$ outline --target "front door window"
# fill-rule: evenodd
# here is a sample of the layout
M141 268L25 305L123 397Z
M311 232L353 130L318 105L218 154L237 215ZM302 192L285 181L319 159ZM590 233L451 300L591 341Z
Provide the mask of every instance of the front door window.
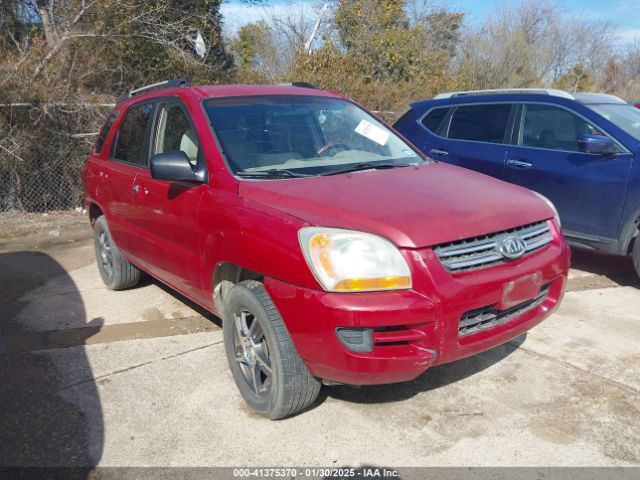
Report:
M579 152L578 141L580 137L587 134L594 135L604 135L597 128L585 120L567 110L552 105L534 104L525 104L518 141L518 145L522 146L575 152Z
M186 113L180 105L174 102L172 102L161 105L159 114L154 153L162 153L181 150L186 154L193 167L197 166L199 151L199 143L198 139Z

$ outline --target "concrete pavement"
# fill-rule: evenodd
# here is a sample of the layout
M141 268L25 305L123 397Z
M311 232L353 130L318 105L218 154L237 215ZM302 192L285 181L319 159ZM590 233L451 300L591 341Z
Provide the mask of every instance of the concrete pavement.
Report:
M71 243L64 239L39 249L22 250L14 244L0 254L0 465L203 466L363 465L394 466L616 466L640 465L640 289L628 260L583 253L576 254L568 292L559 311L526 336L469 359L432 369L412 383L376 387L325 387L314 409L290 419L271 423L247 410L228 372L218 320L152 280L128 292L110 292L102 286L94 261L92 242L77 234Z

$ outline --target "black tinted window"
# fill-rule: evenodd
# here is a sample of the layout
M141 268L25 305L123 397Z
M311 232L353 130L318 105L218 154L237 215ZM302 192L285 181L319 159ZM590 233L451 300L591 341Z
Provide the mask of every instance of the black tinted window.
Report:
M454 139L488 142L493 143L503 143L511 108L511 104L497 104L493 105L475 105L458 107L454 113L452 119L448 137Z
M118 111L114 111L107 119L100 131L96 142L95 149L96 154L101 152L107 137L116 118L118 114Z
M142 165L146 165L147 161L147 155L145 147L147 130L153 109L153 103L133 106L127 113L120 127L116 143L114 158L118 160Z
M585 134L592 134L603 135L599 130L581 118L567 110L552 105L534 104L525 105L519 136L519 145L531 147L572 151L578 151L578 138Z
M423 118L422 122L423 126L433 133L437 133L441 125L449 110L449 108L437 108L432 110Z

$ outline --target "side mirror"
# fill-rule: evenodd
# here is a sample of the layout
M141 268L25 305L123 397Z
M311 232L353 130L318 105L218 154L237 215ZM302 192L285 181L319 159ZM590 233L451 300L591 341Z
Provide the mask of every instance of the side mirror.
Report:
M611 138L601 135L582 135L578 140L578 147L580 151L588 154L609 155L620 153L619 148Z
M152 178L163 180L176 181L188 181L202 183L204 182L201 175L194 171L187 155L181 150L177 150L158 154L152 156L150 160L150 169Z

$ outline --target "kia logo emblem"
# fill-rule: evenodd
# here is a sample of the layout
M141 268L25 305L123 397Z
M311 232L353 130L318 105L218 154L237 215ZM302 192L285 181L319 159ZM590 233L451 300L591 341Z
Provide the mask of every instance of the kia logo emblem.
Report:
M513 235L515 236L508 236L502 240L499 246L499 253L505 258L511 260L517 259L523 256L526 251L526 243L521 237Z

